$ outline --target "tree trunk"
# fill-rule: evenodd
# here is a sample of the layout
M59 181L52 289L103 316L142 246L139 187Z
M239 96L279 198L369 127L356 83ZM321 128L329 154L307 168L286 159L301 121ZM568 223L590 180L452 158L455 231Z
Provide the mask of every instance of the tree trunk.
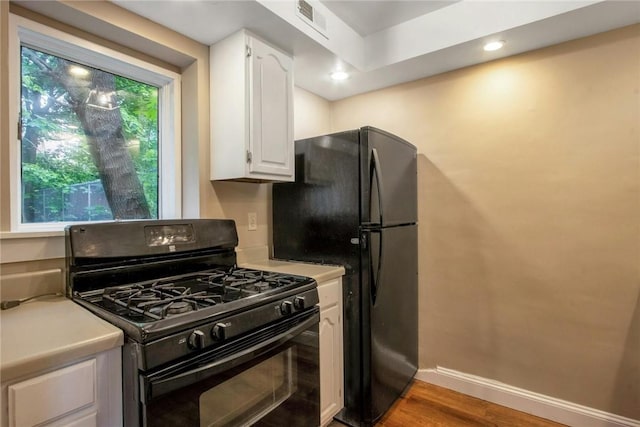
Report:
M115 75L92 68L90 80L74 77L70 70L73 64L60 58L56 67L52 68L32 52L27 50L26 53L39 68L53 77L63 86L80 121L88 141L94 162L98 170L102 184L114 218L119 219L139 219L150 218L149 208L142 185L136 173L132 158L126 146L122 130L122 119L115 93Z
M89 94L86 99L80 100L76 99L75 109L88 140L94 161L98 170L106 196L115 219L137 219L150 218L150 214L147 201L144 194L143 187L136 173L132 159L126 145L122 130L122 117L115 96L115 79L114 75L98 70L93 70Z

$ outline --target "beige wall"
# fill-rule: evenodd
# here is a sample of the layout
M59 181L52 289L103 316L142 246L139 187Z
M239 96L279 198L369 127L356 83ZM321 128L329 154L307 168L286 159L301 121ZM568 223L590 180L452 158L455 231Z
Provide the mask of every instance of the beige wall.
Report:
M333 131L369 124L386 129L414 143L419 150L420 368L442 366L640 420L640 99L640 24L615 31L339 101L332 104Z
M331 132L331 103L324 99L303 89L296 87L294 93L295 106L294 131L295 139L302 139L322 135Z

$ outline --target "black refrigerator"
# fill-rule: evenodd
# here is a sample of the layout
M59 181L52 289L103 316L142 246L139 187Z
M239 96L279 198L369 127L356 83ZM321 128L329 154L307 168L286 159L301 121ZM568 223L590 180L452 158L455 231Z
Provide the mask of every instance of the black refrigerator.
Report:
M417 222L417 152L413 145L387 132L371 127L364 128L296 141L295 145L296 179L294 183L273 184L273 258L342 265L347 271L343 279L345 407L335 418L352 426L369 426L374 424L403 392L410 383L417 370L418 353Z

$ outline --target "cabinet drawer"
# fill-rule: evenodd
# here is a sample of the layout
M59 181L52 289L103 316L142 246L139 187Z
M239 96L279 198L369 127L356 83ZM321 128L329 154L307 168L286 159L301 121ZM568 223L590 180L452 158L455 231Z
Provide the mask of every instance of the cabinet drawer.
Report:
M342 294L341 279L336 279L323 282L318 283L318 289L320 304L320 309L323 310L332 306L339 304L342 300Z
M96 359L92 359L15 384L8 386L8 415L10 427L25 427L43 423L52 420L96 402Z

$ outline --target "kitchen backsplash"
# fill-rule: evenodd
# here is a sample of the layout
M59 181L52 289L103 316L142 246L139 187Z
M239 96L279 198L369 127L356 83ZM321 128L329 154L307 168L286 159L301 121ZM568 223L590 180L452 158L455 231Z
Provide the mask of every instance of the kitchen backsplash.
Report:
M59 292L64 292L64 277L62 269L50 269L37 271L8 274L2 274L0 277L0 296L3 301L26 298L37 295Z

